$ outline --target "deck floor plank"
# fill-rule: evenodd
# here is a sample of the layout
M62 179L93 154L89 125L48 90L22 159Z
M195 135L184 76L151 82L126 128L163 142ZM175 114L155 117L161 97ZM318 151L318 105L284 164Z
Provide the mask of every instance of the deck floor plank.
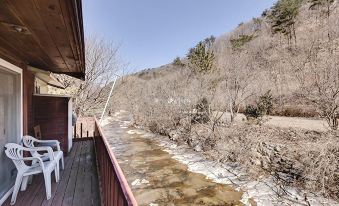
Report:
M27 190L22 192L20 191L18 195L16 205L21 206L47 206L80 205L91 205L95 206L100 205L98 177L96 167L95 156L93 146L93 141L89 140L90 141L84 141L74 142L72 150L65 159L65 169L60 171L61 180L57 183L55 181L53 172L52 175L52 196L50 200L46 200L45 186L42 174L34 176L32 184L27 186ZM5 202L2 206L10 206L10 197Z
M52 202L48 202L47 205L48 206L52 205L55 206L60 206L62 205L66 190L68 184L70 180L71 171L73 170L77 170L76 164L75 163L78 155L80 155L81 149L81 145L83 144L77 144L76 143L77 147L73 149L74 153L72 156L71 161L67 162L65 166L65 171L63 177L62 175L62 180L57 189L57 192L55 192L59 195L55 195Z
M88 148L89 146L86 141L85 143L84 141L83 146L82 153L80 157L79 166L78 172L76 177L75 188L74 192L73 203L72 205L82 205L82 199L84 199L89 198L84 196L84 187L85 183L87 180L85 179L86 161L86 157L89 152Z
M74 196L76 185L76 181L78 174L81 161L85 149L84 146L84 142L78 142L81 144L81 148L80 153L75 159L75 163L74 161L73 165L75 169L72 168L71 172L65 193L62 204L62 206L71 206L73 203Z
M93 205L101 205L100 194L100 190L97 189L99 184L97 165L97 160L95 155L93 155L92 158L91 179L91 193L93 196L92 206ZM94 154L95 152L94 146L92 146L91 149L91 154ZM94 144L93 141L92 144Z
M91 196L91 179L92 173L91 169L93 166L92 162L93 160L93 155L86 155L85 163L84 174L83 197L81 200L81 205L86 206L90 206L94 203L91 201L94 201L90 198ZM89 142L88 145L87 150L88 148L88 154L92 154L91 147L93 147L92 142Z
M66 189L70 174L75 158L78 153L77 153L81 147L81 145L79 144L74 144L72 150L69 154L69 158L65 158L65 169L61 171L61 180L59 184L56 184L55 190L52 189L52 194L51 201L44 199L44 202L41 204L45 206L57 205L61 205L64 195L63 191Z

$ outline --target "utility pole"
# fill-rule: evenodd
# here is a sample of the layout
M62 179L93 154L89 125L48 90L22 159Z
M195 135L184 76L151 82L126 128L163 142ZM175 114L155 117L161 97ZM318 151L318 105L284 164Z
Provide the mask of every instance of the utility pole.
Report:
M115 78L112 86L108 97L103 111L99 122L101 125L101 123L103 119L103 117L107 108L108 104L110 99L115 85L118 78L119 77L120 77L119 75L115 74Z

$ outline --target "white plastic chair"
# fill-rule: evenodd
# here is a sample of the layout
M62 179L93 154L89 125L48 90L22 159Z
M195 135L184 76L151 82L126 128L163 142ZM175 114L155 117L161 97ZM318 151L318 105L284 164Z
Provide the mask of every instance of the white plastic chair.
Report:
M54 151L54 157L57 161L58 176L58 180L60 178L59 173L60 169L59 164L61 159L62 169L64 169L64 157L63 152L60 148L60 142L57 140L39 140L31 136L26 135L26 136L23 137L23 143L25 147L32 148L38 148L35 143L42 144L48 144L48 146L56 146L57 150L58 151ZM48 158L44 155L46 154L40 154L37 152L31 152L31 155L34 157L39 157L43 159L41 160L48 160Z
M55 177L58 182L56 162L54 158L54 154L51 147L26 148L20 145L13 143L9 143L5 145L5 152L8 158L12 160L16 167L18 172L17 175L11 200L11 205L15 204L18 192L21 186L21 191L25 191L27 186L27 182L29 177L35 174L43 173L45 182L46 194L47 200L51 198L51 173L55 170ZM24 151L31 152L47 152L48 158L49 156L49 161L44 161L39 157L23 157ZM25 161L32 161L32 165L30 166L25 163Z

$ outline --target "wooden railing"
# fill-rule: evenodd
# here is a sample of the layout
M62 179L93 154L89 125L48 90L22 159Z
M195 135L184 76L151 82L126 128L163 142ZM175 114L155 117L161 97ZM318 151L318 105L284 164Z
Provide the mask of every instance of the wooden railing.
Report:
M73 128L73 141L77 141L86 140L94 137L95 123L95 119L92 117L81 117L79 118L78 118L76 123Z
M119 165L110 147L104 134L99 125L97 120L95 118L94 137L94 142L97 160L97 163L101 193L101 200L104 206L136 206L138 205L129 186Z

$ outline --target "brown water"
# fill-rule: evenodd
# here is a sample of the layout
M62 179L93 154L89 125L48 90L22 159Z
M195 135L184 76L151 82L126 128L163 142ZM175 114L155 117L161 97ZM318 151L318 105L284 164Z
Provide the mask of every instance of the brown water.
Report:
M123 121L127 121L130 119L126 114L110 120L110 124L103 127L104 131L125 175L138 202L140 206L147 205L153 206L160 205L243 205L240 201L242 193L234 190L231 186L215 183L205 177L204 175L191 172L187 170L187 166L172 158L172 155L164 151L162 147L157 144L156 140L143 137L141 134L129 133L132 128L122 127Z

